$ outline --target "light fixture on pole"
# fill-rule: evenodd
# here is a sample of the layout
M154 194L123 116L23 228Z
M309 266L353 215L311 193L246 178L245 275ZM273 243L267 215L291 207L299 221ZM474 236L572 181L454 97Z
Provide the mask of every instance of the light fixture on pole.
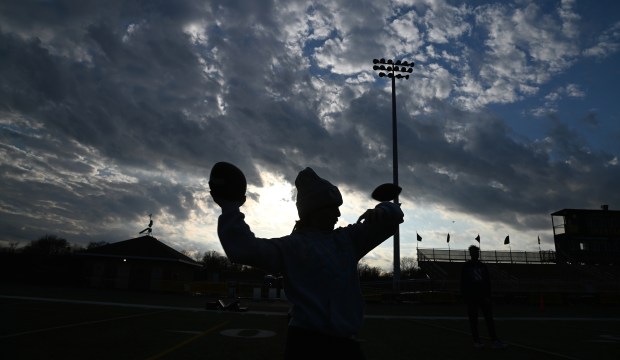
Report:
M393 146L393 183L398 186L398 158L397 137L396 102L396 96L395 83L396 79L409 79L409 74L413 72L414 62L388 59L380 58L382 59L373 59L373 70L378 71L379 77L387 77L391 79L392 83L392 124ZM394 285L394 290L398 291L400 288L400 239L398 228L394 236ZM394 203L399 203L398 195L394 200Z

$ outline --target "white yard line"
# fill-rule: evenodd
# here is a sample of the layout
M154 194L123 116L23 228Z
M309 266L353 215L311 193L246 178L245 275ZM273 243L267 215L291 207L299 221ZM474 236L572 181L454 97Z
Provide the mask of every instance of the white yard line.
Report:
M182 307L172 306L162 306L158 305L138 304L125 303L82 300L55 298L36 297L22 296L18 296L0 295L0 298L13 299L26 300L39 301L54 302L67 303L78 304L101 305L117 306L128 307L132 307L150 309L174 310L178 310L201 311L205 309L201 308Z
M8 299L25 300L51 302L78 304L113 306L128 307L148 309L170 310L189 311L223 312L220 310L206 310L205 308L159 305L139 304L131 303L109 302L100 301L80 300L56 298L22 296L0 295L0 298ZM286 316L287 314L281 311L248 311L242 312L226 311L226 313L251 314L256 315L271 315Z
M40 301L66 303L130 307L149 309L168 310L195 311L223 312L220 310L206 310L205 308L191 307L139 304L112 302L81 300L54 298L23 296L0 295L0 298L11 299ZM594 321L616 322L620 321L620 317L538 317L534 316L520 317L493 317L497 321ZM417 320L467 320L467 316L436 316L414 315L370 315L366 314L364 318L371 319L394 319ZM281 311L245 311L237 314L262 315L271 315L286 316L287 314ZM238 313L233 311L226 311L226 313Z
M5 335L0 335L0 339L9 338L25 335L27 335L44 332L81 326L107 322L125 319L139 317L147 316L164 312L166 311L157 311L141 314L137 314L124 316L105 319L92 321L82 322L51 327L38 329L16 333Z
M613 318L605 317L533 317L494 317L494 321L607 321L616 322L620 321L620 317L611 317ZM366 315L365 318L370 319L393 319L416 320L468 320L467 316L434 316L412 315Z

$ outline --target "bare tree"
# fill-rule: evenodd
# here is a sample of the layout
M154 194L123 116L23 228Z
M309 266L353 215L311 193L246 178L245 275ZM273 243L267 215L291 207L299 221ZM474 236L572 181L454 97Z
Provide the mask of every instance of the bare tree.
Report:
M363 261L358 262L358 273L360 277L361 280L366 281L373 280L377 280L381 278L383 272L381 268L377 267L372 267L367 264Z
M416 276L420 273L420 269L416 266L416 262L415 258L411 257L403 257L400 262L401 266L401 274L403 278L416 278Z
M67 240L59 237L55 235L46 235L36 240L29 243L23 250L24 253L31 254L47 256L54 256L67 254L71 252L71 246Z
M87 246L87 250L93 249L96 248L109 244L108 242L104 241L97 241L95 242L90 242Z
M8 243L8 246L0 246L0 252L13 254L17 252L17 248L20 242L14 241Z
M227 257L214 250L205 252L201 262L208 271L241 271L243 267L237 264L233 264Z

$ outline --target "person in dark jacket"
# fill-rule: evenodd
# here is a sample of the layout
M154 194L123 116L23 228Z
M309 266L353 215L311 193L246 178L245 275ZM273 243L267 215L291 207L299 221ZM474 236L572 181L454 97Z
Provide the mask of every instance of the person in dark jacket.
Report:
M488 333L494 348L498 348L505 347L505 344L499 340L496 333L492 311L491 290L491 286L490 275L487 266L479 260L480 251L477 246L473 245L469 247L470 259L466 262L462 268L460 285L463 298L467 306L467 311L472 335L475 347L479 348L484 346L480 339L478 327L478 310L481 310L486 323Z

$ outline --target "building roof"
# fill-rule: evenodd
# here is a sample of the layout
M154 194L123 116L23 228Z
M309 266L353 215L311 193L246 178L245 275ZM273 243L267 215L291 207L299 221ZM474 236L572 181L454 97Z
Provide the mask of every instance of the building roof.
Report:
M615 215L620 213L620 211L618 210L614 210L592 209L563 209L550 214L553 216L563 216L575 214L600 213L604 213L613 214Z
M118 258L165 261L179 262L191 265L200 266L202 265L187 256L149 235L144 236L104 245L84 251L81 255L88 256Z

